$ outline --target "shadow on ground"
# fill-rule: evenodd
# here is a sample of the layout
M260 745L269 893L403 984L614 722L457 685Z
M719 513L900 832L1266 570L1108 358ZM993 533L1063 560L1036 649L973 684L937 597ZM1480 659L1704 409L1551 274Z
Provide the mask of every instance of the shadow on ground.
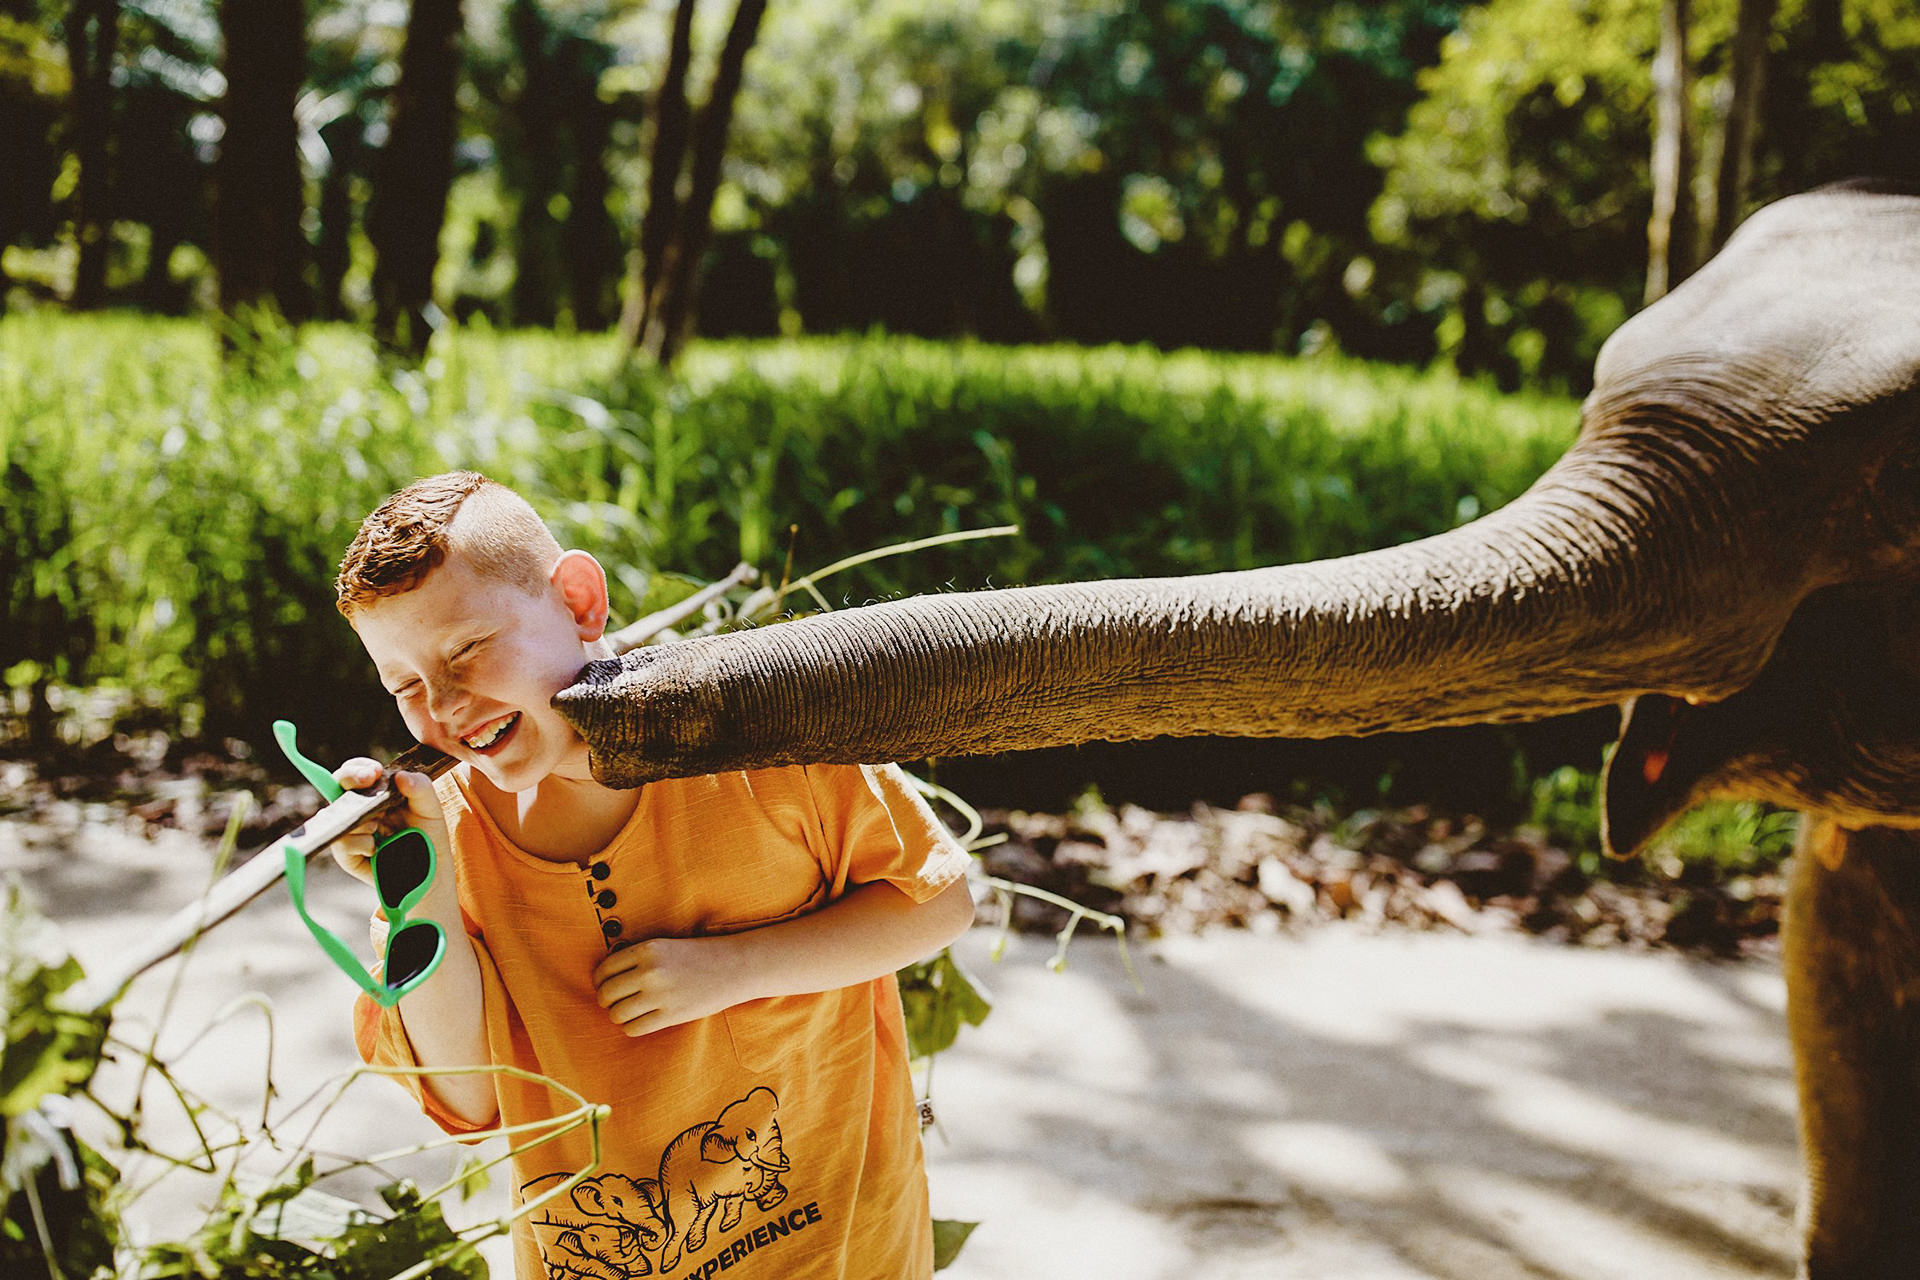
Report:
M1567 950L1517 938L1382 935L1326 926L1294 940L1223 934L1162 945L1140 967L1144 993L1132 990L1111 943L1076 941L1066 975L1045 973L1043 944L1018 938L1001 965L985 965L980 930L963 948L1000 999L995 1014L937 1071L937 1097L953 1142L931 1144L936 1214L984 1220L953 1275L1408 1277L1463 1280L1791 1276L1795 1165L1791 1083L1777 974L1762 963L1718 964L1665 955Z

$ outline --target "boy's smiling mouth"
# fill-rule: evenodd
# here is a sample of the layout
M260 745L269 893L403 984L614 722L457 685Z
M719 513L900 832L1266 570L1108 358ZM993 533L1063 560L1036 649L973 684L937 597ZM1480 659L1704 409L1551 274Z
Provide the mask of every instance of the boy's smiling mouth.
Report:
M461 743L472 751L484 754L498 747L518 724L521 713L515 712L484 725L474 732L460 738Z

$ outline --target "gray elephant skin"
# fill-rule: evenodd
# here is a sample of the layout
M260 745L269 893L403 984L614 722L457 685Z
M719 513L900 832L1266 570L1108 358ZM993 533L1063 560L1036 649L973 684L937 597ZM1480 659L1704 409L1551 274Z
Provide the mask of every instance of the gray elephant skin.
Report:
M1523 496L1479 520L1424 541L1333 560L1187 578L1110 581L919 597L634 652L590 667L554 704L588 739L597 776L610 785L779 763L919 759L1173 734L1312 738L1548 717L1608 703L1623 707L1622 730L1604 779L1603 830L1611 850L1628 855L1687 807L1710 795L1754 796L1802 811L1783 941L1805 1170L1802 1275L1817 1280L1920 1275L1920 1020L1907 1004L1920 993L1920 187L1860 180L1784 199L1756 212L1700 272L1622 326L1602 348L1576 442Z

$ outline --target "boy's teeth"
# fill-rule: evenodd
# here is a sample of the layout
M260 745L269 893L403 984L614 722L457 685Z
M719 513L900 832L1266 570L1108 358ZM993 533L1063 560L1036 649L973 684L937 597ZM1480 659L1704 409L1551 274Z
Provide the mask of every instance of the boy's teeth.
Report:
M480 733L461 740L471 749L482 750L494 743L517 721L518 712L494 722L492 726Z

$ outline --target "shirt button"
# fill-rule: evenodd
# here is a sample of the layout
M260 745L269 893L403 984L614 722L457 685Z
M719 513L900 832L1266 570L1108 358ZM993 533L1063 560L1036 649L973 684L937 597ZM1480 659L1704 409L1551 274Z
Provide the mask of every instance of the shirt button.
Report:
M598 892L594 900L597 906L603 909L611 908L616 905L616 893L609 888Z
M617 937L621 931L621 925L617 919L610 918L602 921L602 930L606 937L610 939Z
M590 874L594 880L605 880L610 876L611 872L610 864L603 862L598 862L591 865Z

